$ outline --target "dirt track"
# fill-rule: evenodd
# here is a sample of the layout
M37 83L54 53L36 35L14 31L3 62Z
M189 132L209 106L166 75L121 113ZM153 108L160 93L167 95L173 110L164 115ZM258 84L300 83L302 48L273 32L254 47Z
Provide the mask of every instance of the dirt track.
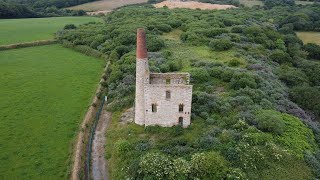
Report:
M108 123L111 119L111 113L104 110L103 110L97 125L92 147L92 175L94 180L108 180L108 176L107 165L105 157L105 148L104 148L106 141L106 136L105 136Z

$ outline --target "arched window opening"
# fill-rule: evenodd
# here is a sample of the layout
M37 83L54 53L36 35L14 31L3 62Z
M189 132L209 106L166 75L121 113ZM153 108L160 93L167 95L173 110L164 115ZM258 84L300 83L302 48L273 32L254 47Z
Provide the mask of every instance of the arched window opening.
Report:
M166 84L170 84L170 79L166 79Z
M179 112L183 112L184 110L184 105L183 104L179 104Z

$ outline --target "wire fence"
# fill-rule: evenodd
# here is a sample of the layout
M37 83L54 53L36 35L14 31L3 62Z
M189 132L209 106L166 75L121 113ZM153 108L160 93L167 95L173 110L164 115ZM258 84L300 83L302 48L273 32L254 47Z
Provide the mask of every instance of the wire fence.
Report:
M105 103L107 98L103 98L101 103L97 112L92 126L90 132L90 134L86 150L86 158L87 156L85 163L85 179L88 180L90 179L90 171L91 159L92 145L96 129L101 113L103 109L104 103Z

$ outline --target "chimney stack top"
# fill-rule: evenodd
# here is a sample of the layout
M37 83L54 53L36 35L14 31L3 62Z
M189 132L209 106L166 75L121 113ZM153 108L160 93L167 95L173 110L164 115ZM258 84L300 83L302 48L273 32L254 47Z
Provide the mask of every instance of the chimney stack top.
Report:
M144 29L143 28L139 28L138 30L137 28L137 43L136 41L137 45L136 58L139 59L144 59L148 57L147 53L146 38L146 34Z

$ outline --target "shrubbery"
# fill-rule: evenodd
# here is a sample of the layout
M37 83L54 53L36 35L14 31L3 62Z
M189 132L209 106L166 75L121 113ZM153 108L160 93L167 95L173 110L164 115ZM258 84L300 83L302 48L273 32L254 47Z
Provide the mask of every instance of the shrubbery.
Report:
M312 43L307 43L309 44L304 45L303 49L308 52L308 57L312 59L315 59L320 60L320 46L316 44Z
M233 45L231 41L227 39L216 39L211 41L210 40L209 47L212 48L214 50L218 51L222 51L231 49Z

